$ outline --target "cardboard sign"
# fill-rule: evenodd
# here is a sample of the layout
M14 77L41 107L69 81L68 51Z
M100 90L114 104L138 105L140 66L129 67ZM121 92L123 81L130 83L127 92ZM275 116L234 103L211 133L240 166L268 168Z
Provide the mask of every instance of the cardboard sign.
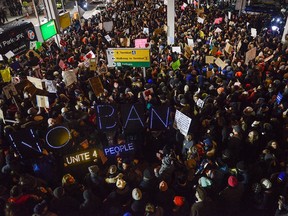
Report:
M106 32L111 32L113 28L113 21L109 21L107 22L103 22L103 27Z
M228 43L227 43L224 50L229 54L231 54L231 53L233 49L233 47Z
M237 51L239 51L240 50L242 45L242 41L240 40L237 45Z
M147 37L146 39L135 39L135 48L146 48L147 41Z
M175 118L174 122L177 128L178 129L181 131L179 132L185 136L187 136L190 126L190 125L192 121L193 120L184 114L177 110L176 109Z
M92 58L89 60L90 62L89 66L91 71L96 71L97 70L97 66L96 59Z
M41 79L35 77L27 76L27 80L28 80L37 88L43 90L42 81Z
M227 65L227 64L219 58L217 58L215 62L215 64L219 67L221 67L222 71Z
M81 164L90 162L94 160L97 160L98 158L97 150L95 149L91 149L89 150L78 152L64 156L64 166L66 167L73 166Z
M36 95L36 99L37 105L38 107L49 108L49 101L47 96L44 96Z
M250 50L246 52L245 59L245 64L248 65L249 61L253 60L254 58L255 60L256 54L256 47L255 47Z
M92 50L88 52L85 56L86 60L87 59L95 58L96 57Z
M14 84L11 83L3 87L3 89L2 89L7 99L9 99L13 96L16 96L18 93L14 85Z
M218 26L215 31L217 33L221 33L222 32L222 28L221 30Z
M205 56L205 63L208 64L212 63L213 65L215 57L211 56Z
M107 147L102 150L104 150L104 154L109 157L113 156L117 156L125 154L129 154L133 153L135 149L133 143L127 143L129 144L125 144L113 146Z
M89 83L92 88L93 91L96 96L99 96L104 93L104 88L101 81L99 77L94 77L89 79Z

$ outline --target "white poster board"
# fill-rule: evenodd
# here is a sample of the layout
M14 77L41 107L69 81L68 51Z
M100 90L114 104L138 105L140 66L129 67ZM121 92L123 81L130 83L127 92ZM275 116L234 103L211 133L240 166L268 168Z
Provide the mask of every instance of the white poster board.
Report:
M44 96L36 95L36 99L37 105L38 107L49 108L49 101L47 96Z
M192 119L187 116L179 111L177 110L176 109L175 120L175 124L177 128L178 129L179 129L182 135L187 136L190 126Z
M27 76L27 79L37 88L43 90L42 81L41 79L35 77Z

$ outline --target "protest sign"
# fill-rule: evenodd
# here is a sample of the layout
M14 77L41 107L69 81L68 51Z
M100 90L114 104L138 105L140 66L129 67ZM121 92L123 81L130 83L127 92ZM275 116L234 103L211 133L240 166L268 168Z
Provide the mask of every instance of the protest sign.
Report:
M257 35L257 29L253 28L251 28L251 35L252 37L256 37Z
M36 95L36 99L37 105L38 107L49 108L49 101L47 96Z
M90 62L89 66L91 71L96 71L97 69L97 63L95 58L91 58L90 61Z
M134 149L134 144L132 143L128 143L126 144L119 145L113 146L111 146L103 148L103 149L105 156L109 157L110 156L119 156L128 155L126 154L130 155L132 153L134 153L135 147Z
M194 43L193 39L187 38L188 46L190 46L192 49L194 47Z
M44 81L45 89L50 93L57 93L56 81L52 80L47 80L46 78Z
M109 35L105 35L107 36L104 36L108 43L109 42L112 40L110 36Z
M68 70L66 71L62 71L62 75L64 82L67 87L73 84L73 83L77 83L77 77L75 71L76 70Z
M227 65L227 64L219 58L217 58L215 62L215 64L219 67L221 67L222 71Z
M175 70L179 69L181 64L179 58L178 60L172 63L171 66L173 70Z
M237 51L239 51L240 50L242 45L242 41L240 40L237 45Z
M190 126L190 125L192 121L193 120L184 114L177 110L176 111L174 123L176 125L177 129L179 129L181 134L184 134L182 135L187 136Z
M59 62L59 64L58 64L61 69L64 70L65 70L66 66L65 62L61 59Z
M37 88L43 90L42 80L38 78L29 76L27 76L27 79Z
M14 84L11 83L7 85L2 88L3 91L7 99L9 99L13 96L16 96L18 93L14 85Z
M144 27L143 29L143 33L147 35L149 35L149 28Z
M88 163L98 159L97 149L89 149L84 151L78 152L64 156L64 166L66 167L73 166L85 163Z
M213 65L215 57L211 56L205 56L205 63L208 64L212 63Z
M4 83L9 82L11 81L11 77L10 68L8 67L4 68L6 69L0 70L0 75L1 73L2 80Z
M202 23L204 23L204 19L200 17L197 17L197 22L204 24Z
M181 50L180 46L174 46L176 47L172 47L172 52L177 52L175 53L181 54Z
M224 50L229 54L231 54L231 53L233 49L233 47L228 43L227 42Z
M146 48L147 41L147 37L146 39L135 39L135 48Z
M8 59L12 58L15 54L10 50L10 51L5 54L5 55L7 58Z
M222 32L222 28L221 30L218 26L215 31L217 33L221 33Z
M94 77L89 79L89 83L92 88L93 91L96 96L99 96L104 93L104 88L101 81L99 77Z
M201 108L203 108L204 104L204 101L203 100L199 98L196 103L197 106Z
M256 47L255 47L250 50L246 52L245 59L245 64L248 65L249 61L253 60L254 58L255 60L256 54Z
M113 21L109 21L107 22L103 22L103 27L106 32L111 32L113 28Z

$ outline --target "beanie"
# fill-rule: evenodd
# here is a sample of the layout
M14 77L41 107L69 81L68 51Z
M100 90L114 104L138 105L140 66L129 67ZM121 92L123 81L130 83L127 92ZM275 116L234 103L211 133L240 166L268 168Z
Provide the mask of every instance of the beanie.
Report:
M200 186L204 188L207 187L211 186L212 185L212 181L206 177L201 177L198 182Z
M180 207L184 205L185 198L181 196L175 196L173 201L175 205Z
M236 187L238 185L238 181L236 177L234 176L230 176L228 179L228 185L231 187Z
M137 201L142 199L142 193L140 189L138 188L134 188L132 192L132 197L135 201L136 199Z
M261 186L262 185L264 189L270 189L272 186L272 184L270 180L264 178L259 182L261 182Z

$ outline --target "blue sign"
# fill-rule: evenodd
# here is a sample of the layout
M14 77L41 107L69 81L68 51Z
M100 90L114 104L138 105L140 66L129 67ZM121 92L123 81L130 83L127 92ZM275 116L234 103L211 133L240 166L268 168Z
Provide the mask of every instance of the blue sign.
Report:
M105 156L115 156L123 154L128 153L134 152L134 147L133 143L127 143L129 144L124 144L120 145L112 146L104 148L104 152Z

